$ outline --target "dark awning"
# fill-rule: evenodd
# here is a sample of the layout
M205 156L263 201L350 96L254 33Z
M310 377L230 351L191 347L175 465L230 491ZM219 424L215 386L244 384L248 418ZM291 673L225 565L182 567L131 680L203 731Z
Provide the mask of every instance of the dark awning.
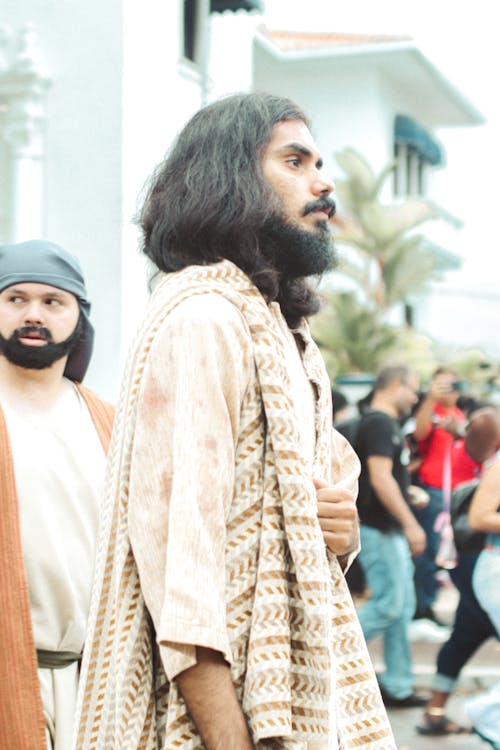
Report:
M251 11L256 10L260 12L264 11L263 0L210 0L210 13L229 11L236 11L240 10Z
M433 165L440 165L444 164L445 158L444 150L431 136L423 127L410 117L402 115L397 115L395 119L394 134L396 143L409 146L415 149L423 159Z

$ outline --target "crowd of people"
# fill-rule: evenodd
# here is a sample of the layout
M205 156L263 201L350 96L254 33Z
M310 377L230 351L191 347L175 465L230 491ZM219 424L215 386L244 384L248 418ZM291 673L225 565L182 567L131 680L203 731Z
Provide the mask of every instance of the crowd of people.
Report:
M498 571L500 484L500 407L462 394L462 385L455 370L442 366L435 370L425 391L418 390L416 374L403 365L389 365L381 368L372 391L358 403L359 417L346 416L334 425L351 441L362 463L358 504L361 526L361 546L358 574L349 579L354 594L366 592L359 614L366 639L382 635L385 672L379 678L385 705L393 707L424 706L424 711L417 730L421 735L440 736L476 732L496 750L500 749L500 684L485 695L478 696L467 704L472 726L463 726L446 716L445 706L456 685L462 668L486 640L499 637L498 588L493 582ZM441 642L429 696L414 694L413 685L411 638L417 633L429 640L429 626L441 631ZM442 570L459 592L452 627L447 629L434 611ZM471 530L469 543L454 537L451 509L458 492L467 492L472 499L468 515L461 519ZM332 403L341 403L342 392L334 391ZM426 628L417 632L412 625L425 622Z
M335 252L329 221L334 213L333 184L327 176L306 115L288 98L256 93L229 96L196 112L152 176L139 219L144 252L155 268L149 306L128 356L116 409L82 385L93 349L90 301L78 259L56 243L38 239L0 246L0 435L1 439L0 610L0 747L36 750L153 750L176 747L212 750L397 750L385 707L424 706L422 731L432 735L466 731L447 718L443 709L461 668L483 639L498 632L500 607L494 577L499 553L498 466L493 459L500 446L498 412L490 408L466 417L458 407L457 375L440 367L421 399L417 374L401 363L385 365L348 436L332 426L331 385L307 323L321 302L313 279L334 268ZM483 549L462 558L454 569L461 599L450 639L441 650L429 700L415 693L408 628L414 614L435 621L436 563L449 558L440 547L454 487L482 474L470 511L471 526L485 532ZM500 690L471 702L470 713L475 731L499 748L490 717ZM370 596L357 611L345 578L356 557ZM385 673L376 676L366 644L375 635L383 636ZM406 419L414 411L414 455L410 450ZM334 400L335 417L349 404Z

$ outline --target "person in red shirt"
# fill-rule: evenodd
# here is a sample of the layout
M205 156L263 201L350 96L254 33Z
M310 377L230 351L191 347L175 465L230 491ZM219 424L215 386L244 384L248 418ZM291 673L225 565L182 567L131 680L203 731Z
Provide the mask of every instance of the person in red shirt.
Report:
M428 392L416 412L414 437L417 441L422 460L418 474L418 482L428 492L430 499L426 507L414 507L413 512L426 533L427 541L425 552L415 559L415 584L417 599L415 619L426 618L441 625L432 608L437 596L436 560L441 533L435 528L437 516L444 510L446 498L455 486L476 476L481 467L466 454L463 438L466 424L466 417L456 404L461 391L457 373L452 368L440 367L433 373Z

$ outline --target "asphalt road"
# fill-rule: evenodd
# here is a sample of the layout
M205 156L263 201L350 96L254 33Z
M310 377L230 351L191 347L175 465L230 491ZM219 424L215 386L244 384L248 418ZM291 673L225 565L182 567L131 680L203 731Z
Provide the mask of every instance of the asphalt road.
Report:
M493 639L485 643L463 670L456 691L448 702L447 715L454 720L464 725L469 725L463 706L467 697L481 692L500 679L500 643ZM419 735L415 728L422 717L422 708L388 710L397 744L399 750L487 750L490 746L475 735L458 735L442 737L431 737ZM427 696L435 669L436 657L441 644L418 641L412 641L412 650L417 693ZM436 611L445 622L451 623L455 609L457 592L451 584L442 586L436 607ZM368 645L377 672L383 671L383 665L380 639L375 639Z

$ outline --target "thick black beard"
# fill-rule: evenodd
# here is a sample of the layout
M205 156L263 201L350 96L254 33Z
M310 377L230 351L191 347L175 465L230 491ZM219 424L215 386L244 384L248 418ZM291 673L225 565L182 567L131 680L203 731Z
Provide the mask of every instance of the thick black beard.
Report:
M259 232L259 240L260 246L265 254L272 262L278 272L284 277L291 280L311 276L320 275L334 268L337 260L333 237L325 221L319 219L316 230L304 230L296 224L289 223L280 216L274 216L266 221Z
M50 368L53 363L70 354L76 346L83 330L83 319L81 313L74 330L64 341L55 344L49 330L43 327L31 326L16 329L7 340L0 333L0 353L12 364L27 369L40 370ZM45 337L47 342L44 346L38 347L29 346L18 341L24 334L37 332Z

